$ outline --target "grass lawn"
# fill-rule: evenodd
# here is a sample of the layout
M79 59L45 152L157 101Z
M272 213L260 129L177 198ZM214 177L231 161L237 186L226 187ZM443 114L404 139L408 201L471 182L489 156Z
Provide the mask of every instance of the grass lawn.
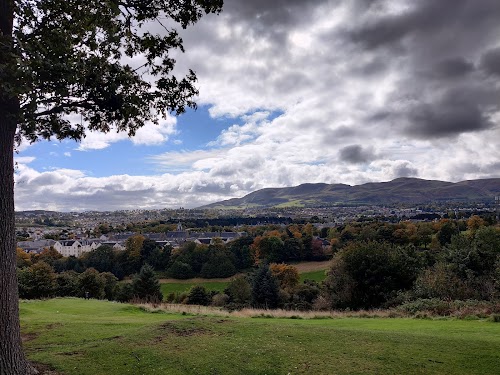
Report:
M218 291L222 292L226 287L229 283L229 281L224 281L214 282L204 281L202 282L171 282L161 283L161 290L163 294L164 298L169 294L173 292L180 292L178 293L187 292L193 286L197 285L201 285L205 287L209 291Z
M500 324L482 321L352 318L306 320L296 319L228 318L145 312L131 305L101 301L74 299L52 299L54 300L21 302L21 318L26 352L31 360L41 362L66 375L163 374L269 374L483 374L497 374L500 367Z
M312 280L318 282L322 282L326 277L326 270L322 270L318 271L315 271L300 273L300 283L304 283L302 282L307 279Z
M180 280L170 279L165 279L161 280L161 290L164 296L164 297L173 292L179 292L177 293L187 292L192 286L201 285L210 291L218 291L222 292L227 286L232 278L218 279L215 281L208 279L197 278L197 279ZM298 268L300 275L300 280L301 284L305 279L308 279L320 282L326 278L325 271L329 266L330 261L326 261L322 262L303 262L292 265Z

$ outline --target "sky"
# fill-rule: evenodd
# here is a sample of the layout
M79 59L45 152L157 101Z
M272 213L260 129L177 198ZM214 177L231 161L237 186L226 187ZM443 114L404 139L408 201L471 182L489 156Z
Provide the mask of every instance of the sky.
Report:
M181 76L192 68L198 76L198 111L161 119L158 126L150 124L139 130L133 139L118 133L91 133L80 143L69 141L43 141L30 145L23 142L16 153L16 210L46 209L62 211L107 210L194 207L247 194L260 188L294 186L303 183L343 183L351 185L392 180L399 177L413 177L456 182L471 179L500 177L500 4L498 0L272 0L225 0L223 13L202 18L197 24L179 32L184 42L185 54L177 53L175 73Z

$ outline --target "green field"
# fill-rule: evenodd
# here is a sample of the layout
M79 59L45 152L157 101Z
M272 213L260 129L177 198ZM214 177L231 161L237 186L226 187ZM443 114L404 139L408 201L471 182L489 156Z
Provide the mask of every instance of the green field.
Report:
M316 374L497 374L500 367L500 324L486 321L477 321L357 318L302 320L298 319L228 318L145 312L131 305L92 300L70 299L52 299L54 300L21 302L21 317L25 348L31 360L41 362L66 375L161 374Z
M226 287L229 283L229 281L225 282L208 282L202 281L204 282L171 282L161 283L161 290L163 294L164 298L169 294L173 292L176 293L188 292L190 288L196 285L200 285L205 287L209 291L218 291L222 292Z
M229 277L226 281L209 281L209 279L201 279L194 281L190 280L168 281L161 281L161 290L164 296L165 297L172 292L177 293L181 293L189 291L190 288L196 285L200 285L204 286L207 290L212 291L217 291L222 292L226 288L230 281ZM326 277L325 270L317 270L313 271L305 272L300 273L300 284L306 279L313 280L319 282L323 281Z
M302 282L307 279L312 280L318 282L322 282L326 277L326 270L318 270L320 271L315 271L300 273L300 283L304 283Z

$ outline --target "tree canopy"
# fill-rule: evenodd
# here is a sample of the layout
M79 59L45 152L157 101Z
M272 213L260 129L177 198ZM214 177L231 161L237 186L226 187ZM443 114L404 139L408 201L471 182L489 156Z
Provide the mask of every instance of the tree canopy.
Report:
M2 95L8 99L17 98L21 110L17 112L18 138L24 137L30 141L50 137L81 139L89 131L125 131L131 136L148 121L157 122L159 117L169 112L183 113L187 107L196 108L193 98L198 92L194 85L197 76L190 69L184 77L178 78L171 74L176 62L172 55L173 50L184 51L183 42L175 28L176 24L184 28L198 21L204 13L220 12L222 0L159 1L155 0L146 2L131 0L80 1L76 0L23 0L14 2L13 12L15 21L13 26L12 41L7 51L1 51L13 57L3 60L0 82ZM154 22L156 29L161 29L161 34L149 31Z

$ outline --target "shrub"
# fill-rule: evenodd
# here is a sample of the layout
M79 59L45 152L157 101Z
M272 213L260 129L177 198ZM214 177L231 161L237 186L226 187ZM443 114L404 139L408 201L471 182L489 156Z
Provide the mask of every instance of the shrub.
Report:
M179 261L175 261L168 269L166 274L170 277L178 279L188 279L194 277L194 273L190 265L186 263Z
M229 301L229 297L227 294L223 293L216 293L212 298L211 306L212 305L213 306L222 307L226 305Z
M191 288L188 294L187 299L187 304L197 305L201 305L205 306L209 304L211 302L211 298L205 287L200 285L196 285Z
M252 288L246 277L240 276L232 280L223 292L228 295L231 302L240 305L245 306L250 304L252 297Z

